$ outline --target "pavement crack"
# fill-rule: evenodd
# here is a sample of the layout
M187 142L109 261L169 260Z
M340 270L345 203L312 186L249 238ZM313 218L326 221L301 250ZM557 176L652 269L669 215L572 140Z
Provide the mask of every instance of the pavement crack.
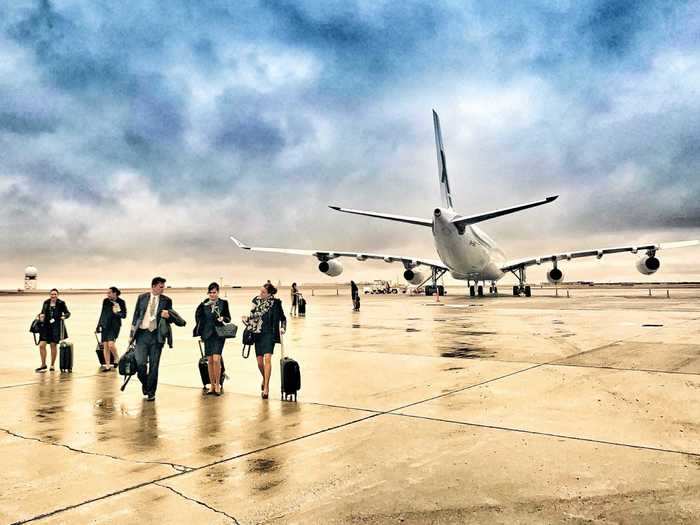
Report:
M211 506L206 503L194 498L189 497L173 488L173 487L156 482L152 483L158 486L169 490L181 497L185 499L196 503L212 511L225 516L231 520L235 525L241 525L236 518L232 516L221 510L219 510Z
M64 448L76 453L100 457L108 458L119 461L140 464L150 464L168 466L181 473L190 472L194 468L188 466L175 463L157 461L135 460L128 459L108 454L83 450L71 446L67 444L48 441L40 438L22 435L5 428L0 428L0 431L4 432L9 435L20 439L38 442L47 445Z

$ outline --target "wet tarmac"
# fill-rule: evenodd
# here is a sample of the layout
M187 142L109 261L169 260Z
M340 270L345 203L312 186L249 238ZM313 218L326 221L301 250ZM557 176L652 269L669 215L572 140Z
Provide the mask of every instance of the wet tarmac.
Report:
M175 309L189 319L188 327L176 329L174 349L164 348L156 403L143 401L136 378L121 394L119 375L99 373L93 334L102 295L61 295L73 313L68 326L76 351L73 374L32 372L40 360L27 329L43 298L35 296L5 296L0 299L0 523L346 523L700 523L700 290L675 290L649 297L645 290L573 291L571 297L554 297L551 290L535 290L533 298L447 296L439 306L426 297L364 296L360 313L353 313L348 295L309 296L307 318L290 318L287 353L301 362L302 386L297 403L279 401L279 370L274 360L270 400L259 399L260 378L253 358L242 359L239 341L228 342L224 353L228 378L223 397L202 396L197 366L198 349L190 334L194 308L204 293L171 291ZM251 292L228 294L235 318L245 313ZM132 309L135 295L127 295L127 306ZM118 342L123 353L127 333Z

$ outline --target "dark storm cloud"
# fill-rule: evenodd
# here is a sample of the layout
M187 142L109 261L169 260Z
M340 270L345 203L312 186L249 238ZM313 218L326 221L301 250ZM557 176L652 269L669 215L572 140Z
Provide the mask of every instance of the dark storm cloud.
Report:
M4 112L0 114L0 130L5 130L9 132L23 135L27 135L42 133L49 133L55 130L57 124L57 120L46 116L40 115L23 114L16 112Z
M81 241L74 255L99 251L139 257L127 241L154 234L153 250L190 257L207 244L212 231L238 230L276 244L290 244L290 232L298 232L293 245L401 250L407 231L400 226L363 222L328 212L324 206L333 202L408 214L428 214L438 196L430 107L440 109L455 200L465 214L558 192L563 197L543 215L522 216L522 234L573 231L584 237L605 228L632 232L650 228L696 228L700 210L699 156L700 16L697 2L590 0L582 2L352 2L230 1L188 2L128 1L117 3L29 1L0 4L0 170L0 194L6 202L0 218L8 238L27 253L51 241L67 249L72 239ZM140 209L152 201L173 227L142 231ZM103 224L102 217L119 215L118 231ZM261 204L274 212L255 221ZM17 231L40 232L20 239Z

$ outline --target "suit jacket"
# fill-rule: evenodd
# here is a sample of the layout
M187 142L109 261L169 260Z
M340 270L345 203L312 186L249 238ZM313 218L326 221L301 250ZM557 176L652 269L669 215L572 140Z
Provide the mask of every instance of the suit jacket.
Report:
M121 310L119 314L115 314L112 309L113 305L112 301L108 297L103 300L102 308L96 331L100 331L100 329L114 328L121 327L121 320L126 318L127 314L126 305L124 300L118 297L116 301L119 305Z
M284 311L281 300L276 298L275 298L271 309L270 310L270 320L272 324L272 328L274 339L276 343L281 343L281 339L280 326L286 331L287 320Z
M205 314L204 309L209 300L207 299L198 305L195 314L195 326L193 330L193 337L200 337L203 339L209 339L215 332L214 326L217 325L221 326L223 324L215 320L213 325L205 323ZM220 298L217 301L217 306L221 316L224 320L224 322L231 322L231 316L228 301Z
M57 299L53 314L53 323L50 322L52 318L50 315L50 306L51 300L48 299L43 302L41 313L44 314L44 320L41 327L41 333L46 337L50 337L64 339L68 337L67 328L66 330L65 325L61 320L61 315L67 320L71 315L64 300ZM61 327L63 327L63 331L61 334Z
M174 310L169 310L169 319L160 318L157 327L157 340L159 344L163 344L167 342L169 347L173 349L173 340L171 324L175 324L177 326L182 327L186 325L186 321Z
M147 310L148 310L151 293L149 292L140 295L137 299L134 311L131 329L130 338L133 339L145 316L148 314ZM162 310L172 310L172 300L168 297L160 294L158 303L156 306L156 330L158 327L158 323L161 318L161 314Z

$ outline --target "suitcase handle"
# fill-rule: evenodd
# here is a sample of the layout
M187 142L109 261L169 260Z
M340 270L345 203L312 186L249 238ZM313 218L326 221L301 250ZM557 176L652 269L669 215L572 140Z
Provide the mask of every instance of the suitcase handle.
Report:
M200 338L198 341L198 344L200 352L200 356L203 357L204 357L204 353L202 344L202 340Z

